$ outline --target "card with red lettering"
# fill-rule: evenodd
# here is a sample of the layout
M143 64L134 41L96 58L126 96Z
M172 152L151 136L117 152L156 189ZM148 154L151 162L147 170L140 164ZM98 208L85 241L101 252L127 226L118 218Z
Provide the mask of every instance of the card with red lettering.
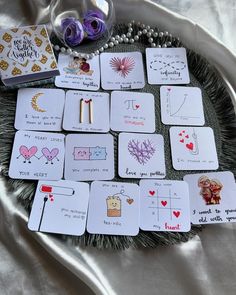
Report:
M191 229L190 222L190 215L189 192L188 185L185 181L167 180L140 180L140 229L148 231L162 231L183 232L187 232Z
M191 223L196 224L221 223L236 222L236 186L234 176L232 172L228 171L218 172L193 174L185 175L184 180L189 184L191 212Z

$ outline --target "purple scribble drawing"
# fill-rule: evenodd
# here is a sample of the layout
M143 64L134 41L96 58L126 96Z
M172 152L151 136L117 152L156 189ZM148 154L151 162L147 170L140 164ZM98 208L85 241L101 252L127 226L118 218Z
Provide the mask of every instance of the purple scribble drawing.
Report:
M53 159L57 159L58 162L60 160L57 158L58 152L59 154L59 150L58 148L54 148L50 151L49 149L45 147L45 148L42 149L42 153L43 155L39 158L44 157L47 159L47 160L45 164L49 164L47 163L51 162L49 163L53 164Z
M128 150L131 155L132 156L141 164L143 165L147 163L151 158L154 154L156 150L153 144L150 140L145 140L142 142L133 139L128 142Z
M135 65L135 62L133 58L131 57L125 57L121 59L122 58L117 57L113 57L110 61L110 65L114 71L118 73L118 74L124 78L132 71Z

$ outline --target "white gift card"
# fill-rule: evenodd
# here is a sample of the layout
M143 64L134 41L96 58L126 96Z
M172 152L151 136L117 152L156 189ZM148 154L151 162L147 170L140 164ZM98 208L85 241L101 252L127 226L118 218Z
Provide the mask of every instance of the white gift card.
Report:
M179 170L214 170L218 169L218 161L213 130L209 127L170 127L170 136L171 148L172 160L174 169Z
M163 123L169 125L204 125L205 122L203 109L202 96L200 88L196 87L191 87L169 86L161 86L160 90L161 108L161 118Z
M64 140L65 136L62 134L41 132L27 131L20 131L22 130L16 132L13 146L9 170L9 175L11 178L22 179L32 179L53 180L57 180L61 179L63 174L64 158Z
M57 76L55 80L55 85L58 87L77 89L88 90L92 90L97 91L100 87L100 73L99 60L99 56L95 56L91 59L87 60L85 58L75 57L66 54L60 53L58 60L58 65L60 72L60 76Z
M78 91L73 91L71 90L66 92L66 99L64 115L63 122L63 129L67 130L85 132L108 132L110 128L109 113L109 93L96 92Z
M85 183L62 180L60 181L39 181L36 191L28 224L28 228L33 231L56 233L79 236L84 234L87 216L87 212L89 197L89 184Z
M112 182L96 181L91 184L91 185L87 226L87 230L89 233L100 234L123 235L134 236L138 234L139 230L139 186L136 184L117 182Z
M190 222L190 215L189 192L188 185L185 181L165 180L140 180L140 227L142 230L153 231L164 231L183 232L187 232L191 229Z
M148 77L148 84L186 84L190 83L189 73L188 68L186 53L186 48L147 48L146 51L147 73Z
M223 172L219 172L205 173L184 175L184 179L189 185L190 200L191 214L191 222L194 224L221 223L236 222L236 186L234 176L231 172L227 171Z
M121 52L119 53L103 53L100 55L101 73L101 80L102 88L106 90L127 89L140 89L145 86L144 73L142 55L140 52Z
M155 132L155 119L154 96L150 93L133 92L121 91L113 91L111 95L111 129L115 131L145 132L150 133Z
M65 166L65 179L78 181L81 180L110 180L114 178L114 149L113 136L109 134L98 134L70 134L66 136L66 143Z
M148 134L126 133L121 133L119 136L119 161L118 166L119 176L125 178L164 178L166 173L165 165L164 148L164 143L163 136L159 134Z
M34 88L23 88L18 90L16 111L15 120L15 125L14 125L16 129L46 131L61 131L62 119L63 112L65 100L65 92L60 89Z

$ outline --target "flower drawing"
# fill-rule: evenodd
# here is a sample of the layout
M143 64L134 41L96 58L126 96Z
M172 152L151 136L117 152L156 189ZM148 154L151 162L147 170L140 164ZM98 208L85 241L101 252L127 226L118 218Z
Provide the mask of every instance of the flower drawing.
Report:
M135 65L134 59L131 57L125 57L121 59L122 58L117 57L113 57L110 61L110 64L113 70L118 73L118 74L124 78L132 71Z
M133 139L128 142L128 150L131 155L132 156L141 164L143 165L147 163L151 158L154 154L156 150L153 144L150 140L145 140L142 142L138 142L140 141L136 140Z

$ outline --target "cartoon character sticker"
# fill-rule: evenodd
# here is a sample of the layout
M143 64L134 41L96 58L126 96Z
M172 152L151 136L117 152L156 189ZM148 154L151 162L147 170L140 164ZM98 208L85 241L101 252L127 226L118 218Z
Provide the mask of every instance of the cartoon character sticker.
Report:
M126 195L124 190L119 191L121 192L115 194L111 196L108 196L106 200L107 210L107 217L121 217L122 215L122 210L121 212L122 206L122 199L120 198L124 197L126 198L126 202L130 205L135 201L127 195Z
M85 75L90 76L92 75L94 71L90 69L90 65L85 58L74 57L72 61L68 64L68 66L63 69L67 74L80 75Z
M223 187L222 183L217 179L211 179L208 177L204 175L198 179L198 187L200 187L200 194L205 202L206 205L215 205L220 204L221 197L220 193Z

